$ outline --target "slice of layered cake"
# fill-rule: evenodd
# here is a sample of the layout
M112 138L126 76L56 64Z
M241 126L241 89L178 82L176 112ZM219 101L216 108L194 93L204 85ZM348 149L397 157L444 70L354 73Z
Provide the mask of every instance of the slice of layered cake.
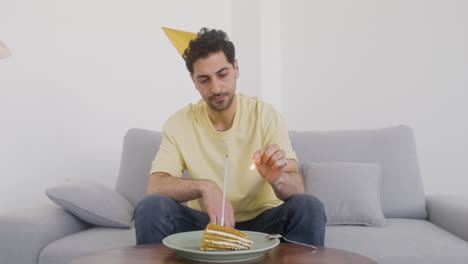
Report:
M202 238L201 245L201 250L206 251L219 251L236 250L249 249L253 243L246 234L238 230L231 228L214 224L208 224L204 231Z

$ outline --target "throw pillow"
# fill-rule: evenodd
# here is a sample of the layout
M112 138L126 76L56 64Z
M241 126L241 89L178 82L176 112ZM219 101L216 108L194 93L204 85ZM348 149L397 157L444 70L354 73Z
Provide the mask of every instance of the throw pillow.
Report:
M386 225L386 220L383 213L381 203L381 169L379 164L370 163L330 162L332 163L310 163L304 164L303 168L305 179L305 188L308 193L314 195L321 200L325 207L327 219L327 225L360 225L380 227Z
M87 182L76 182L74 183L68 182L57 186L47 189L46 194L51 200L79 218L91 224L107 227L130 228L132 224L133 212L133 207L123 196L109 188L95 183Z

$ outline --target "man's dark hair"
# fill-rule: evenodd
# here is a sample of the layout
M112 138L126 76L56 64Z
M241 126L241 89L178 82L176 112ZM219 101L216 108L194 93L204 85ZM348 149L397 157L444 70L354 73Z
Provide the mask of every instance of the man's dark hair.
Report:
M235 48L233 43L229 39L226 33L221 30L202 28L199 32L197 38L190 41L189 46L184 52L183 57L186 62L186 66L189 72L193 74L193 64L200 58L205 58L211 54L219 51L223 51L225 55L228 62L234 65L235 57Z

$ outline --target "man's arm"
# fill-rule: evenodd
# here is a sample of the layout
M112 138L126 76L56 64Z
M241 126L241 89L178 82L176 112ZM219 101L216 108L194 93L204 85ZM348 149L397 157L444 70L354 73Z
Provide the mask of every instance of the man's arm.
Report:
M149 182L147 189L147 194L162 194L170 197L179 202L185 202L196 199L202 197L203 192L206 192L207 187L211 182L207 180L203 180L183 179L171 176L170 174L162 172L156 172L151 174Z
M263 147L254 154L254 161L260 174L273 188L277 197L283 201L296 194L304 193L304 185L303 178L298 169L297 162L293 159L286 159L284 150L279 149L278 145L274 144L270 146Z
M147 190L147 194L163 194L179 202L185 202L196 199L202 198L207 211L207 213L210 218L210 223L220 224L221 220L222 205L221 203L223 195L222 196L222 191L217 184L210 180L200 179L183 179L172 176L170 174L162 172L156 172L151 175ZM234 211L230 201L226 199L225 218L225 226L233 228L235 224Z
M303 178L299 170L297 165L297 161L293 159L287 159L287 165L276 182L272 183L271 185L278 199L283 200L283 201L292 196L296 194L300 194L305 192Z

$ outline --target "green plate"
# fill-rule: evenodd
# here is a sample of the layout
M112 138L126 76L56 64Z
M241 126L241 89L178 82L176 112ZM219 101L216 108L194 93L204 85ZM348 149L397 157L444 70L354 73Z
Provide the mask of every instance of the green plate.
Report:
M216 262L221 263L245 261L251 260L262 257L267 251L275 247L280 243L278 239L266 239L267 234L259 232L247 231L241 231L247 234L254 243L249 250L226 251L201 251L200 249L203 230L199 231L184 232L171 235L163 239L163 244L170 248L176 250L178 256L192 260L204 262Z

